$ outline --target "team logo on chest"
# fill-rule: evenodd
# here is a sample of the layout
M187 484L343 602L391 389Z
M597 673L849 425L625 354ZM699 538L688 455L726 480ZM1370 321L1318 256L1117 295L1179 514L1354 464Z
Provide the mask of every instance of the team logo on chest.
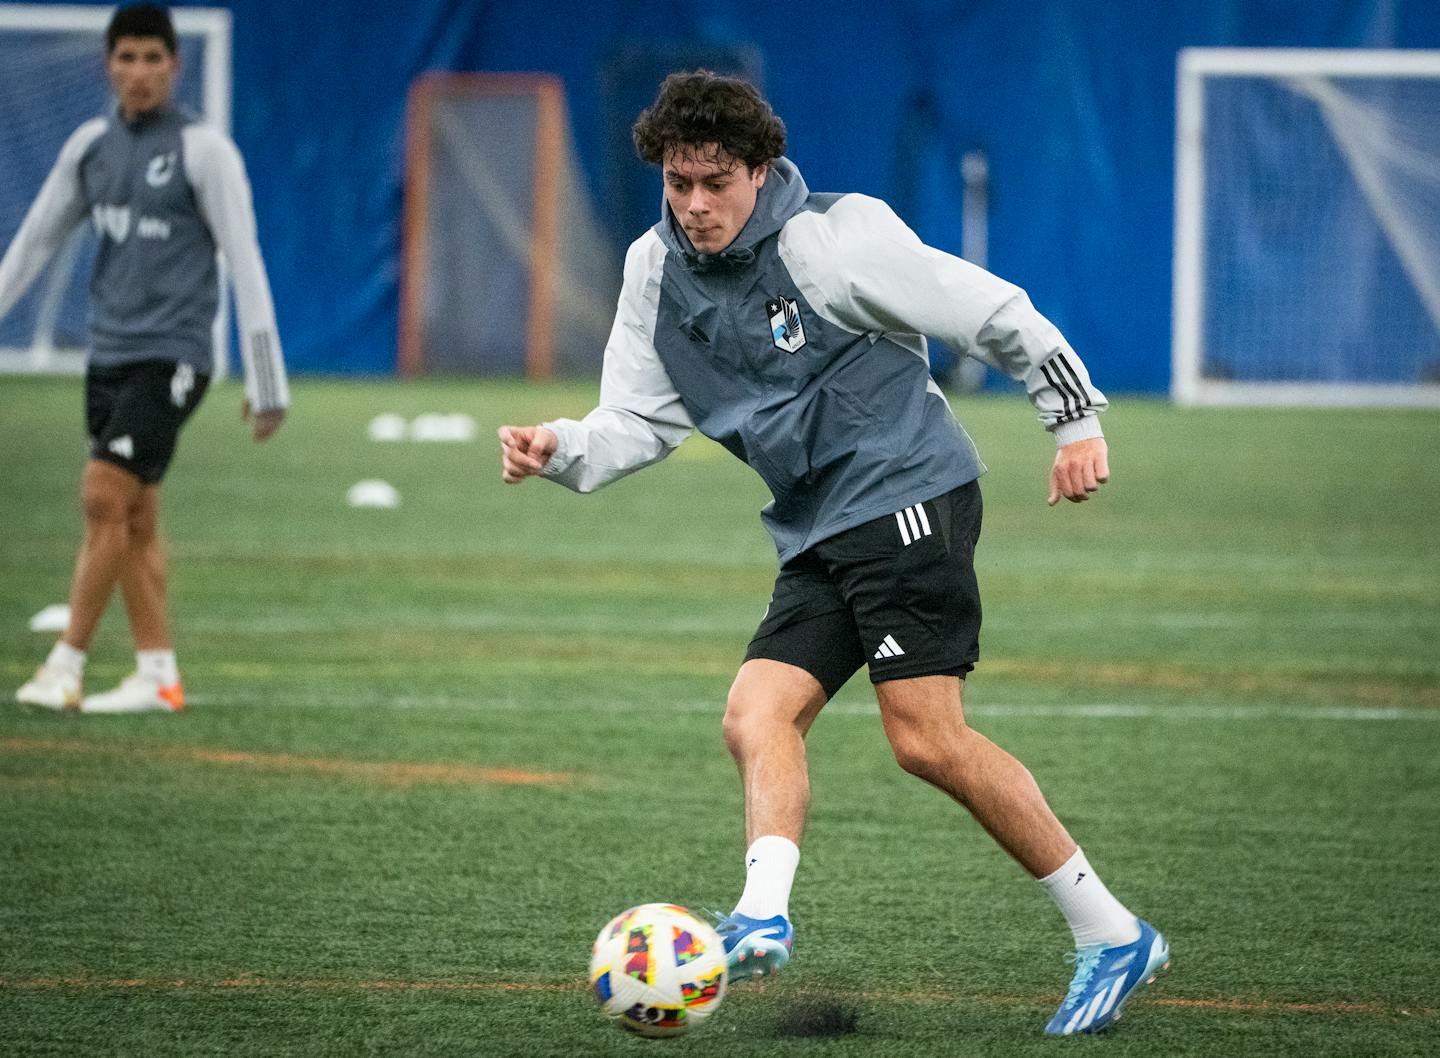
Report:
M766 302L766 308L774 344L777 348L792 354L797 352L807 343L797 303L794 299L779 296Z
M152 188L160 188L169 183L173 175L178 157L178 152L170 152L152 157L146 168L146 181Z

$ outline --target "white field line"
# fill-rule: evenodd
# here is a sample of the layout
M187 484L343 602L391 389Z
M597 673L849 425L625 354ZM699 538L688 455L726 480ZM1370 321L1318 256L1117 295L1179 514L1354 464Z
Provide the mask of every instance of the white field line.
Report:
M1146 719L1185 722L1247 721L1322 721L1335 722L1440 721L1440 708L1372 707L1207 704L1159 705L1108 703L1005 704L996 702L966 706L970 718L1121 720ZM424 709L503 712L510 711L572 713L653 713L722 714L722 700L658 702L596 697L546 702L478 694L474 696L387 694L372 692L321 693L309 692L279 695L263 706L253 696L229 693L188 695L187 702L200 707L288 707ZM878 709L872 701L835 701L826 706L822 716L878 717Z
M712 633L746 637L760 620L759 613L741 620L703 614L638 616L631 610L616 609L590 613L566 614L536 618L532 612L472 611L435 612L394 611L378 616L352 613L335 615L290 612L275 616L245 617L241 615L201 616L187 622L188 629L209 634L250 633L273 635L332 634L336 632L359 633L386 631L427 632L476 632L500 630L517 633L557 634L570 633L633 636L638 632L653 636Z
M344 632L407 631L475 632L500 630L518 633L587 633L617 635L642 633L658 637L707 633L747 636L760 619L757 614L647 614L617 608L536 618L532 612L488 610L448 611L390 611L379 617L368 613L314 614L291 612L275 615L199 615L186 623L189 630L211 634L243 634L296 635ZM1359 612L1296 610L1285 614L1267 613L1138 611L1134 614L1108 615L1091 623L1109 628L1159 628L1169 631L1298 628L1325 630L1379 631L1385 634L1440 631L1440 619L1428 613L1380 612L1378 608ZM1078 625L1075 617L1028 611L1011 615L1008 624L1037 628L1073 629Z

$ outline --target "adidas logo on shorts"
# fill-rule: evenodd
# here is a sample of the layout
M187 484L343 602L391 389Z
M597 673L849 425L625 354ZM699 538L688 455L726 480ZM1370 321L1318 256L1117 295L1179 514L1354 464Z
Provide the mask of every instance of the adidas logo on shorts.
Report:
M906 653L895 640L892 635L887 634L876 652L873 656L875 660L900 656Z
M134 459L134 446L132 436L124 435L110 441L107 446L108 451L125 459Z

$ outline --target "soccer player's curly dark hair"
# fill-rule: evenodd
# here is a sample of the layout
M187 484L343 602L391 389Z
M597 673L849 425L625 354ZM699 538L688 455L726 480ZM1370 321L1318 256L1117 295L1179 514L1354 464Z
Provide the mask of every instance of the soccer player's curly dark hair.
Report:
M786 145L786 127L752 85L741 79L721 76L704 69L668 75L653 105L641 113L631 132L638 155L651 164L662 164L666 153L676 148L694 148L717 143L726 154L753 169L783 155Z
M106 54L113 52L119 39L123 37L159 37L171 55L176 54L177 46L176 33L167 7L149 3L138 3L118 8L114 13L106 31Z

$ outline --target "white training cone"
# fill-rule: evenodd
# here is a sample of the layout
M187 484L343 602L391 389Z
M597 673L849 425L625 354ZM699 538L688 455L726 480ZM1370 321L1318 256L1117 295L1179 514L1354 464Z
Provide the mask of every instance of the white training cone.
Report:
M63 632L68 627L70 612L68 604L53 604L45 607L31 618L29 622L29 630L36 632Z
M370 422L368 428L369 437L372 441L383 442L393 442L405 440L407 425L404 417L394 413L384 413L373 418Z
M400 496L397 490L387 482L377 479L367 479L356 483L347 492L347 502L351 507L394 508L400 504Z
M453 413L447 416L451 439L460 442L470 442L476 438L478 431L477 423L472 416L464 413Z

